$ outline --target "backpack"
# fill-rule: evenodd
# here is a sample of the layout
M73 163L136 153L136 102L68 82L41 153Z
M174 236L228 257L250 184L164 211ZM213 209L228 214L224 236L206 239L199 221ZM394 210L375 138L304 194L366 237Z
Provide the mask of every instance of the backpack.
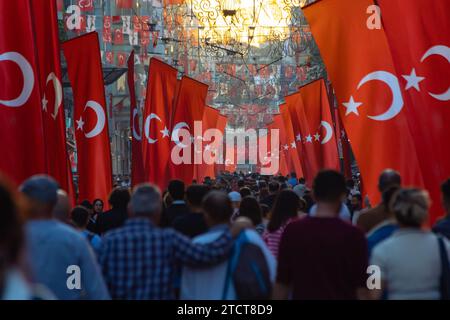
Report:
M249 241L244 230L235 241L231 256L228 263L227 272L223 294L223 299L226 299L229 287L232 280L238 300L266 300L271 298L272 285L270 277L269 267L262 249Z

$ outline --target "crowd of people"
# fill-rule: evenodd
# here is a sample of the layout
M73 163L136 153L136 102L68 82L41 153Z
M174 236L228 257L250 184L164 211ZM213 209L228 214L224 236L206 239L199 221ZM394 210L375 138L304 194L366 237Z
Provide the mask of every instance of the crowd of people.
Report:
M431 201L426 190L403 187L400 174L390 169L380 174L378 185L382 201L372 207L361 195L358 181L346 180L341 173L324 169L315 178L311 188L293 173L289 177L235 174L226 174L187 186L182 181L172 180L164 192L150 184L137 185L133 190L122 186L114 187L106 204L100 199L84 199L72 209L69 197L50 176L38 175L30 178L16 189L4 178L0 178L0 298L5 299L131 299L233 300L250 299L322 300L331 299L449 299L450 213L450 179L441 184L442 204L447 214L431 228L426 224ZM368 266L375 266L379 271L379 285L369 286L370 277L377 276Z

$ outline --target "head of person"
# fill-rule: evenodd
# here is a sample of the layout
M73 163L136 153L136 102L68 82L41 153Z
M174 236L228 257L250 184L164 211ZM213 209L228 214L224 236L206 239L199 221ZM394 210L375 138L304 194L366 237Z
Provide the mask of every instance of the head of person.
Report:
M342 201L346 198L347 189L346 184L344 176L340 173L336 171L332 170L321 170L317 175L314 180L313 185L313 194L314 198L318 205L327 205L337 216L339 213L342 205Z
M296 193L291 190L282 190L276 198L271 214L270 220L268 224L267 228L269 232L273 232L277 230L285 224L289 219L294 218L298 216L299 206L299 198Z
M235 191L233 191L228 194L228 195L234 209L239 209L241 200L242 200L242 197L240 193Z
M295 172L291 172L290 175L291 178L295 178L296 180L297 176Z
M280 190L283 190L288 189L288 184L285 182L284 182L280 184Z
M77 206L72 210L71 215L71 219L76 228L83 230L87 227L89 220L89 213L84 206Z
M362 197L360 193L355 193L357 194L352 195L350 205L351 203L351 208L354 210L361 210L362 206Z
M267 219L269 217L270 209L268 205L266 204L260 204L262 218L265 219Z
M448 216L450 216L450 179L448 179L441 185L442 201L443 206L445 211Z
M197 185L192 185L187 188L186 193L186 197L187 203L191 211L196 212L201 212L201 206L203 199L209 191L209 189L206 185L202 185L196 184Z
M393 218L395 217L394 213L392 211L392 201L394 197L400 189L400 187L398 186L391 186L391 187L385 190L382 194L382 203L390 217Z
M185 185L183 181L179 180L172 180L171 182L170 180L168 187L168 191L173 201L177 201L184 200L185 194Z
M268 188L261 188L259 194L259 198L262 199L267 198L265 197L269 196L269 192Z
M159 225L162 208L162 203L161 194L158 187L150 184L142 184L137 186L136 186L131 196L129 207L130 216L136 218L147 218L151 220L155 225Z
M19 196L10 183L5 178L0 176L0 258L0 297L2 296L5 276L8 269L18 264L21 255L24 242L24 239L21 215L22 215L22 208L20 204Z
M57 192L57 202L53 209L53 210L52 214L54 218L64 223L69 223L70 219L70 213L71 207L70 200L68 194L64 190L60 189Z
M118 187L114 189L113 190L110 195L108 200L112 208L116 209L125 210L127 207L130 200L130 193L128 189L122 187Z
M255 197L250 196L248 196L243 198L240 204L239 213L239 217L246 217L250 219L255 227L260 224L262 223L262 215L261 208L258 202Z
M99 199L95 199L93 202L93 208L94 214L99 214L103 212L104 204L103 200Z
M430 200L428 192L422 189L410 188L400 189L396 192L391 201L391 211L394 213L395 217L401 228L421 228L427 219L428 217L428 212L430 205Z
M225 192L219 191L212 191L206 195L202 202L202 208L206 223L211 227L216 225L229 223L233 213L233 206L229 196Z
M280 188L280 184L277 181L273 181L269 183L269 193L271 194L275 194L279 192Z
M302 178L299 178L299 184L304 185L306 184L306 181L304 177L300 177Z
M52 178L46 175L35 175L24 182L19 189L26 198L28 202L29 212L32 219L51 219L52 217L53 209L57 203L58 197L57 193L59 188L57 182Z
M79 204L82 206L87 210L88 210L89 214L92 216L94 213L94 207L90 202L89 200L84 200Z
M237 183L237 185L239 189L245 187L245 180L241 179L239 179Z
M242 187L239 192L240 193L242 198L250 196L252 196L252 192L250 188L246 187Z
M379 191L382 193L386 190L393 186L401 187L401 178L400 173L396 171L391 169L387 169L382 172L379 178L378 187Z

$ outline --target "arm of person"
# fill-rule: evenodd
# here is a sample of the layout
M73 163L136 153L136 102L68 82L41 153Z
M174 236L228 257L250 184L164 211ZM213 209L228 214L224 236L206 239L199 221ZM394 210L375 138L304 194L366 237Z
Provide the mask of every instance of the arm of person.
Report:
M104 281L100 267L97 262L97 259L93 251L84 240L80 245L80 254L81 266L80 264L82 283L82 288L86 293L87 299L92 300L109 300L110 296Z

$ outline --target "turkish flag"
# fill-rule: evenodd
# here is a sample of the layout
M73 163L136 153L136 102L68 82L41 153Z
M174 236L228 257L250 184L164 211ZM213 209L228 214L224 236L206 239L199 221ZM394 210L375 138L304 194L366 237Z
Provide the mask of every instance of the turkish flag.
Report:
M374 3L369 0L322 0L306 7L303 10L308 21L335 90L341 116L364 181L371 203L375 205L381 198L377 187L379 174L386 168L391 168L399 171L405 185L424 186L416 150L405 114L402 110L406 108L399 81L395 70L385 34L383 29L369 29L367 25L367 8Z
M46 172L46 157L42 116L42 100L39 89L39 75L37 71L37 63L35 53L35 32L31 14L32 14L30 1L0 1L0 95L0 144L4 152L0 158L0 170L17 183L21 182L32 175Z
M175 101L171 125L173 148L177 147L180 152L176 152L172 148L172 152L181 156L186 154L191 156L186 156L184 163L175 164L172 156L171 163L171 177L184 181L187 185L191 184L194 176L194 161L195 157L193 145L192 141L187 141L178 135L178 129L189 130L192 137L194 134L194 121L202 121L205 107L205 102L208 90L208 86L200 82L189 77L183 76L181 80L177 97ZM196 145L201 147L202 143L198 138L194 136ZM200 162L203 159L197 158Z
M131 180L133 186L144 182L145 180L143 161L142 148L142 124L140 120L139 113L139 109L137 105L135 89L134 74L134 68L135 54L133 50L128 59L128 69L127 78L129 90L130 98L130 117L131 139L132 139L131 146L132 151Z
M202 136L205 137L205 132L210 129L216 129L219 119L220 111L209 106L205 106L202 123ZM197 151L194 145L194 152L205 155L206 153L209 157L208 162L215 161L219 152L219 148L223 146L223 139L216 141L212 139L206 139L209 141L203 141L203 146ZM214 163L206 163L206 156L202 156L202 164L195 164L194 171L194 177L200 184L204 179L206 177L214 177L215 173L214 167Z
M295 172L298 177L303 177L303 172L300 160L299 154L297 151L297 142L295 137L290 113L287 105L283 103L280 107L280 111L284 126L285 136L285 140L283 145L282 143L282 148L285 152L286 159L289 167L290 173Z
M295 140L297 144L297 149L301 158L302 168L303 166L304 177L308 186L312 188L312 182L320 167L319 155L316 149L317 141L314 144L314 139L311 135L311 131L309 127L309 123L300 91L289 96L285 97L286 104L291 116Z
M340 169L339 159L336 139L334 131L333 121L331 113L331 109L325 83L323 79L319 79L300 88L299 91L302 98L303 106L309 129L308 135L312 138L310 143L307 135L305 136L307 144L314 146L318 163L319 169L331 169L339 171Z
M147 86L147 92L143 117L144 122L142 138L143 138L143 152L145 179L159 186L160 190L166 190L170 177L169 165L170 157L170 121L172 113L172 108L177 80L177 70L169 65L155 58L151 58L149 68L149 72Z
M92 11L94 8L94 0L78 0L78 6L80 7L81 11Z
M448 146L450 135L449 127L450 121L450 14L450 0L436 0L432 1L420 0L410 1L406 6L404 1L394 0L379 0L379 5L382 11L383 23L396 69L408 108L404 112L414 139L426 188L430 192L433 202L430 212L431 224L444 213L441 206L440 184L450 176L450 150Z
M45 0L45 4L40 0L31 0L31 5L33 12L33 16L36 52L38 57L39 71L38 78L42 100L43 123L44 133L44 139L46 147L47 157L47 173L56 179L59 183L61 188L67 191L73 190L73 184L72 175L66 145L65 113L63 103L63 93L60 55L59 34L57 22L57 6L55 0ZM72 201L75 194L71 193Z
M271 130L274 129L280 130L279 131L280 151L278 157L271 155L272 161L279 161L279 173L285 176L290 173L290 169L288 166L286 156L288 152L285 147L290 148L286 143L286 137L284 121L281 114L277 114L279 115L274 115L273 119L273 123L269 127L269 141L271 141L270 135L272 134Z
M106 113L106 103L98 35L95 31L65 42L62 45L67 63L68 75L72 86L74 99L74 118L76 126L75 132L77 149L79 200L86 199L92 201L97 198L102 199L106 204L112 187L112 173L110 143L108 127L108 119Z
M218 150L222 152L219 152L216 163L215 164L215 175L218 175L220 172L225 170L225 166L224 166L226 151L224 145L226 139L225 138L226 132L225 127L226 129L228 119L226 116L219 113L218 118L217 125L216 123L216 128L223 134L224 138L222 142L222 149Z

